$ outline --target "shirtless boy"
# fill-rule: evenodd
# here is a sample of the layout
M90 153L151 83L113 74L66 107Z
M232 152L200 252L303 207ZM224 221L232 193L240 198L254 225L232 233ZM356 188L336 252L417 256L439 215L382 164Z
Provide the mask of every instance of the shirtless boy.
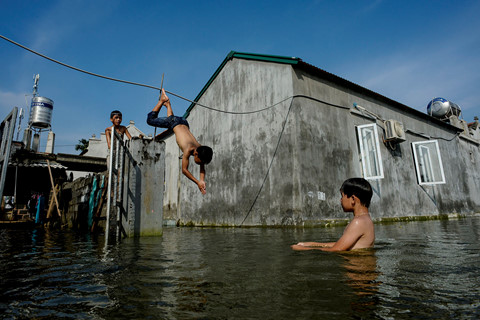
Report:
M121 125L122 119L122 114L119 110L115 110L111 112L110 119L113 125L106 128L105 131L108 149L110 149L111 132L112 128L114 128L121 137L124 133L128 138L129 139L133 139L125 126Z
M186 119L174 115L172 109L170 101L163 88L160 99L156 105L147 117L147 123L152 126L157 127L166 128L173 131L176 137L176 141L183 153L182 162L182 173L197 185L202 194L206 194L205 171L205 165L211 162L213 152L210 147L200 145L189 129L189 125ZM200 173L199 180L194 177L192 173L188 169L190 156L193 156L194 162L200 166ZM158 118L159 111L164 104L167 108L167 117Z
M373 194L371 186L368 181L362 178L351 178L344 182L340 190L342 196L341 203L344 212L353 212L354 217L345 229L343 235L338 241L325 243L315 242L301 242L290 247L294 250L308 250L337 251L343 251L369 248L373 247L375 239L374 225L369 214L368 208Z

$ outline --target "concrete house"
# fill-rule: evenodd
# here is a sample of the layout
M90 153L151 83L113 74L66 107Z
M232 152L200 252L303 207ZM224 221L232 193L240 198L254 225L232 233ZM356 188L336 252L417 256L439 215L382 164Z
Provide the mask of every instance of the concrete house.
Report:
M82 155L89 156L106 158L108 153L107 141L106 140L105 132L101 132L98 139L94 133L90 139L89 137L89 145L87 151ZM143 132L135 126L135 122L132 120L130 120L128 125L126 126L128 130L132 137L142 137L146 135Z
M375 193L370 208L373 219L380 220L388 218L432 216L451 214L471 214L480 212L480 146L478 122L470 127L463 121L455 117L446 122L407 106L306 63L298 58L231 52L225 59L198 95L185 114L190 124L190 129L200 143L212 147L214 151L213 161L206 167L207 194L203 196L195 185L181 174L180 152L173 135L165 137L165 169L164 220L181 225L211 226L238 226L321 225L334 220L351 218L341 210L339 188L344 180L351 177L366 177L371 183ZM198 177L198 167L191 160L190 171Z

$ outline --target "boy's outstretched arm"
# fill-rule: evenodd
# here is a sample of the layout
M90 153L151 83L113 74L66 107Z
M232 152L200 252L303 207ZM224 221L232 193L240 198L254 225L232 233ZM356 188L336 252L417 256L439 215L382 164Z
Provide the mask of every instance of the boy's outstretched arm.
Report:
M352 221L346 228L341 238L337 242L329 243L303 242L291 246L292 249L297 251L306 250L311 250L334 251L345 251L349 250L354 247L357 242L363 234L363 230L362 226L357 223L357 221Z
M190 172L188 169L189 161L189 157L188 155L184 153L182 160L182 172L183 174L197 185L202 194L206 194L206 184L204 180L205 174L204 166L202 164L200 167L200 181L195 178Z
M202 193L203 194L207 193L206 192L205 173L205 168L204 164L201 164L200 167L200 183L199 188Z

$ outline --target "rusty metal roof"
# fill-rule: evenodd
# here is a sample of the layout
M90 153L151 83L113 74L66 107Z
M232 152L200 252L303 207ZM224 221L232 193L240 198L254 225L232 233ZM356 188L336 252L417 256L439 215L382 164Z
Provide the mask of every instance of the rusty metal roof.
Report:
M37 160L33 160L35 161L22 162L24 161L11 161L9 162L9 166L25 167L37 167L41 168L42 167L47 168L49 164L45 161ZM50 162L50 168L55 169L68 169L68 167L67 167L55 162Z

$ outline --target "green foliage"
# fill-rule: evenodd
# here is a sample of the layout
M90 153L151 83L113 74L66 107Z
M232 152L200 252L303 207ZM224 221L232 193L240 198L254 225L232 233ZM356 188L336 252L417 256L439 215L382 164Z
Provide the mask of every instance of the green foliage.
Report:
M78 151L80 150L80 154L85 153L83 152L87 151L89 144L89 140L85 139L81 139L77 145L75 145L75 150Z

